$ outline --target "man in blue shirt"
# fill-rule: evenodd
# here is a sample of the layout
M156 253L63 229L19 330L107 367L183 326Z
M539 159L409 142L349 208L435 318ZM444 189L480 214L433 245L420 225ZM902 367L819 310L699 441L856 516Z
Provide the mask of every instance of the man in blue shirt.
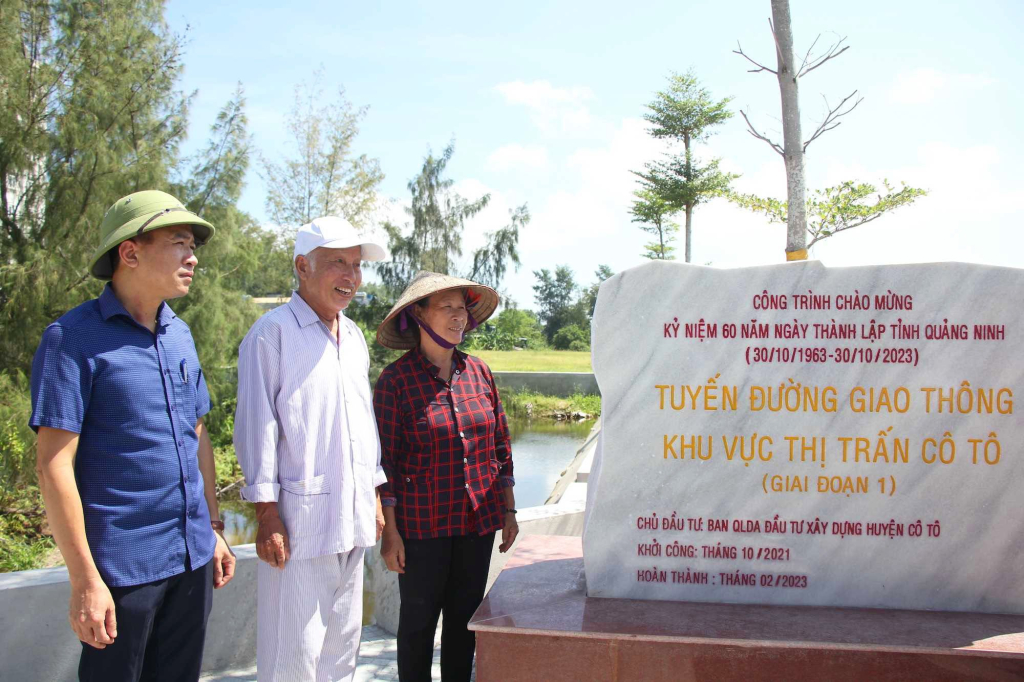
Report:
M32 363L32 427L38 431L37 466L49 524L66 563L71 585L69 621L84 646L79 666L79 680L198 680L213 587L223 587L233 576L235 559L220 532L212 446L201 418L210 410L210 398L188 326L178 318L164 301L187 295L196 268L195 248L213 236L214 227L186 209L177 200L164 192L141 191L118 200L108 211L100 227L101 243L92 260L91 275L110 281L99 297L74 308L47 328Z

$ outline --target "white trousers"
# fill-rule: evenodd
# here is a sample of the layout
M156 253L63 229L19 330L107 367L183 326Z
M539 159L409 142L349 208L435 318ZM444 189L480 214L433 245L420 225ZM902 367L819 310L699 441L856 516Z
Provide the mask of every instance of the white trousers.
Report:
M363 547L348 552L301 560L289 560L283 570L272 567L260 560L258 566L257 678L259 682L332 682L351 681L354 676L362 626Z

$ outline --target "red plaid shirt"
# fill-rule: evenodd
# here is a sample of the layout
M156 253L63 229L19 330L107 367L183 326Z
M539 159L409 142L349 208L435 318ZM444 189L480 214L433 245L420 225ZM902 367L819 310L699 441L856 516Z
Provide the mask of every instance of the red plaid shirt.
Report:
M398 532L406 539L422 539L491 532L504 526L504 487L515 485L507 422L491 372L482 360L454 350L454 370L448 383L438 377L438 369L416 348L387 367L377 381L373 400L382 449L382 464L389 482L379 487L383 506L394 506Z

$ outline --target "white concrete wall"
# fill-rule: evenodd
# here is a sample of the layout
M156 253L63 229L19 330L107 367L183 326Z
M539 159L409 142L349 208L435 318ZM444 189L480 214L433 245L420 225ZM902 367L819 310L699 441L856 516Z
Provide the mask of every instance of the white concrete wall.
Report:
M0 682L71 682L77 679L77 667L82 645L72 632L68 620L70 585L65 567L0 574ZM204 673L252 666L255 662L256 620L256 558L254 544L234 547L238 561L235 578L226 587L214 591L214 603L208 627L203 666Z

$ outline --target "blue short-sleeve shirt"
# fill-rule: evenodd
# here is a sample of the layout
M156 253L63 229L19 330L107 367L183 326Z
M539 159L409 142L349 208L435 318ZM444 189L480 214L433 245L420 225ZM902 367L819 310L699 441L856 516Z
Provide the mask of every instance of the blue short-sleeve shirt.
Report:
M87 540L99 572L108 586L132 586L159 580L208 563L216 545L199 466L196 422L210 410L210 399L189 327L163 302L159 309L155 334L135 321L124 308L108 283L101 296L71 310L47 328L34 357L31 380L33 428L52 427L80 434L75 461L75 477L82 501Z

